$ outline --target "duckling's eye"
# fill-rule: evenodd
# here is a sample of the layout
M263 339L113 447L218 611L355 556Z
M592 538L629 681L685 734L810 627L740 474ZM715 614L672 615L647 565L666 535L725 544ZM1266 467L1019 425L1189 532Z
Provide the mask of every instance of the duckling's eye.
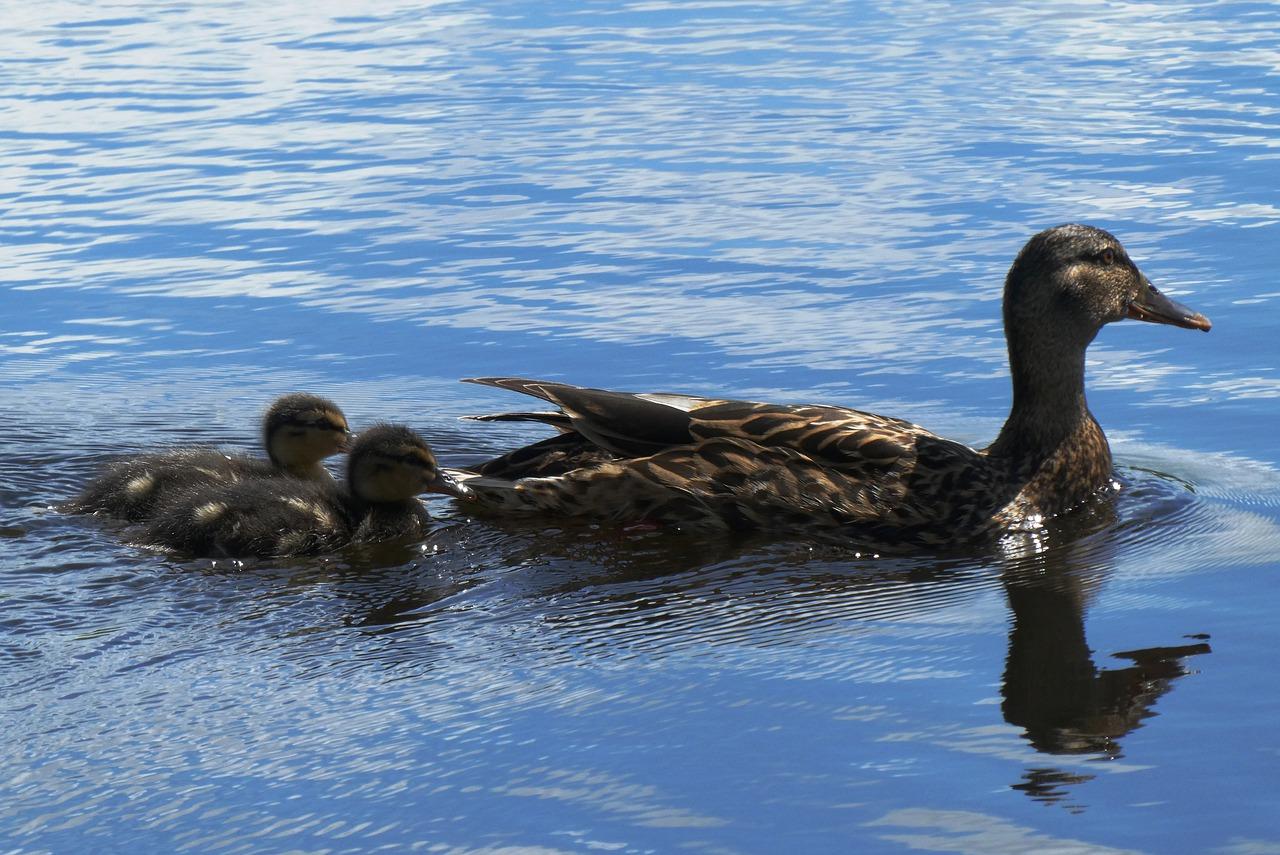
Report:
M1102 264L1109 266L1115 262L1115 254L1113 249L1107 248L1102 251L1099 255L1099 259Z

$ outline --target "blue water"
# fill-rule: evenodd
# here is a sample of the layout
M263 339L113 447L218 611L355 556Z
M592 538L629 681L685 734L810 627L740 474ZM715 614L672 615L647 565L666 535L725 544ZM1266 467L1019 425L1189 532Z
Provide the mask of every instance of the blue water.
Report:
M0 46L0 628L0 851L9 852L851 852L1270 852L1280 850L1279 646L1280 390L1271 317L1280 293L1280 20L1269 5L1236 2L1135 4L716 3L155 3L51 1L8 8ZM336 398L357 427L381 418L413 423L448 463L465 464L542 436L534 427L458 422L457 416L523 405L508 393L456 383L459 377L510 373L607 387L844 404L905 417L972 444L992 439L1009 405L998 296L1009 261L1032 232L1068 220L1111 229L1156 284L1214 320L1210 335L1128 322L1107 327L1089 352L1089 404L1109 435L1124 488L1114 503L986 555L877 557L839 544L715 539L474 520L432 498L441 527L426 543L280 562L194 561L143 550L111 524L52 510L109 458L180 442L253 449L259 412L276 393L304 389Z

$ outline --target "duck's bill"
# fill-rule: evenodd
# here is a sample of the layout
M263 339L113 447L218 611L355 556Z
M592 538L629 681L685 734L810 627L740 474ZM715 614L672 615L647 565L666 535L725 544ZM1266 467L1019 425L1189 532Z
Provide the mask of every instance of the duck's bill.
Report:
M1128 317L1139 320L1156 323L1168 324L1184 328L1206 331L1211 330L1211 322L1207 317L1166 296L1151 284L1144 276L1143 281L1144 286L1138 296L1128 307Z
M433 480L429 482L424 492L440 493L462 499L472 498L474 494L472 490L464 484L449 470L439 470Z

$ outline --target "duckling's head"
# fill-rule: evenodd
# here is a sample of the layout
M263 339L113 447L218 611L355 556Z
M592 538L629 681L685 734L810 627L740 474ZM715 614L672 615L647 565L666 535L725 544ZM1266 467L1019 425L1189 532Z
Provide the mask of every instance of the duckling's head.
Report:
M269 408L263 419L263 441L269 457L276 465L301 473L315 467L325 458L347 450L351 438L347 420L339 407L331 401L315 395L299 393L281 396Z
M1020 251L1007 275L1003 303L1005 328L1012 344L1028 338L1085 347L1105 323L1129 318L1209 331L1210 320L1160 293L1134 263L1118 240L1110 233L1089 225L1069 224L1048 229L1032 237Z
M348 481L351 492L362 501L374 503L403 501L425 492L451 492L449 479L441 473L433 453L425 441L412 430L405 426L380 424L363 431L353 443L348 462Z

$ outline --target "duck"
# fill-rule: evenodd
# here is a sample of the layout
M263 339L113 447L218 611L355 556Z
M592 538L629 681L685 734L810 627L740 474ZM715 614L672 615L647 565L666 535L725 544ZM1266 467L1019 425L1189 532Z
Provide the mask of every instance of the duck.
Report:
M95 477L63 508L69 512L93 514L135 522L147 520L166 496L200 485L234 482L246 478L290 477L322 483L333 482L322 460L347 450L351 435L347 420L341 409L329 399L308 393L293 393L276 398L262 417L262 440L268 459L229 454L211 448L183 448L128 457L109 465Z
M274 558L331 552L353 543L364 544L423 537L429 530L432 518L416 496L426 491L454 492L428 444L415 431L403 425L378 424L358 434L349 451L345 484L295 478L250 477L231 482L197 485L164 501L138 538L145 545L203 557Z
M1002 310L1012 384L1011 410L995 441L979 450L902 419L831 405L766 403L666 393L629 393L512 377L472 378L466 381L522 393L554 405L551 411L502 414L483 419L542 422L556 429L558 435L469 468L454 471L465 508L502 515L540 514L618 523L667 525L690 530L751 531L833 530L874 545L936 547L978 540L1009 529L1033 529L1088 502L1113 484L1112 456L1105 434L1088 408L1085 393L1085 351L1103 326L1126 318L1208 332L1210 320L1158 291L1111 232L1074 222L1037 232L1020 250L1005 277Z

